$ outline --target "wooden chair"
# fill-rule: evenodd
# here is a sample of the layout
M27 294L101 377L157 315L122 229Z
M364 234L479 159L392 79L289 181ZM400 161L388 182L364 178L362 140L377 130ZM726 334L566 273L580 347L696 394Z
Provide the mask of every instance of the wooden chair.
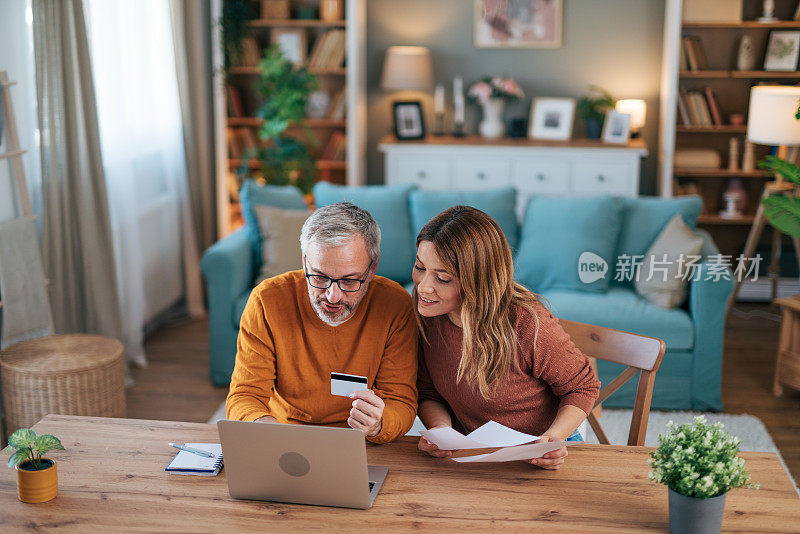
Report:
M613 380L602 388L595 404L596 408L636 374L640 373L627 445L644 446L655 375L666 349L664 340L602 327L560 319L561 325L570 336L577 347L586 355L594 358L628 366L625 370ZM601 444L609 444L609 441L593 410L587 419Z

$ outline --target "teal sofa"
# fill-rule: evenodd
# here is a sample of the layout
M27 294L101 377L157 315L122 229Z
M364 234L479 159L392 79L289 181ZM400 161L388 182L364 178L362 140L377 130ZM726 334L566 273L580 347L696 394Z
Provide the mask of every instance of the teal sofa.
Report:
M704 240L703 257L689 286L689 297L682 307L664 310L639 297L630 280L614 280L616 257L643 255L669 219L677 213L694 229L701 204L700 198L540 197L532 199L521 221L515 216L516 192L513 188L476 192L453 191L435 192L417 190L412 186L371 186L348 188L321 183L314 189L317 206L349 199L372 213L382 228L382 250L377 272L410 288L416 235L423 224L439 211L456 204L470 204L489 213L503 229L515 254L517 279L544 297L556 316L664 339L667 350L655 380L652 407L656 409L685 410L721 410L721 369L726 302L734 286L731 278L706 276L711 268L710 256L720 253L707 233L697 230ZM294 189L245 184L241 194L246 226L214 244L204 253L201 265L208 287L210 322L210 377L216 385L228 384L234 363L238 324L260 264L260 246L251 204L262 203L285 208L304 208L302 194ZM610 264L605 278L587 283L578 280L577 251L594 251ZM612 407L631 407L636 390L633 379L603 404ZM606 383L621 371L621 367L599 361L600 380Z

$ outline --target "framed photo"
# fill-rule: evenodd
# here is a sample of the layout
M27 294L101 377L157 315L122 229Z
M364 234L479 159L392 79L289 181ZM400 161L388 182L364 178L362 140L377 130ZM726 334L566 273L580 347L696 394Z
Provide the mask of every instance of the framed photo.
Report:
M291 61L296 65L301 65L305 63L307 54L307 38L305 29L291 28L273 28L271 32L271 43L279 46L285 57Z
M474 45L479 48L558 48L562 46L562 38L563 0L474 0Z
M569 140L572 134L575 108L575 100L571 98L535 98L532 104L529 135L532 139Z
M420 139L425 137L425 130L421 102L419 101L398 101L393 104L394 129L395 135L398 140Z
M771 71L793 71L797 69L798 61L798 53L800 50L800 31L771 31L765 56L764 65L764 70Z
M614 110L608 110L606 114L603 127L602 140L607 143L624 144L628 142L630 134L630 128L631 115Z

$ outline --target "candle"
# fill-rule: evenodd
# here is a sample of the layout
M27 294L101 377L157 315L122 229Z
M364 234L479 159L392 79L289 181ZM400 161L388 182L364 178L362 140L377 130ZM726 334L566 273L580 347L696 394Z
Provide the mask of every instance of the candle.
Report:
M464 108L463 81L462 77L458 76L454 78L454 119L455 123L460 124L464 123Z
M445 90L443 84L438 84L435 89L434 102L434 110L436 115L440 115L444 113L445 99Z

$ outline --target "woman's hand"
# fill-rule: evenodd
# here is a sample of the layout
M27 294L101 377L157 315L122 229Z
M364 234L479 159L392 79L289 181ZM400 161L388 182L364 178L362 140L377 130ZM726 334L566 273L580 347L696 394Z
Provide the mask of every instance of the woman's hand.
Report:
M527 460L527 462L542 468L552 470L558 470L563 464L568 454L567 447L562 447L562 448L549 452L538 458ZM562 441L547 435L542 435L540 439L534 443L543 443L555 441Z
M434 444L430 442L424 437L420 437L418 445L419 450L426 452L430 455L439 458L452 456L452 450L441 450ZM428 430L432 430L435 428L441 428L449 425L439 425L431 428Z

